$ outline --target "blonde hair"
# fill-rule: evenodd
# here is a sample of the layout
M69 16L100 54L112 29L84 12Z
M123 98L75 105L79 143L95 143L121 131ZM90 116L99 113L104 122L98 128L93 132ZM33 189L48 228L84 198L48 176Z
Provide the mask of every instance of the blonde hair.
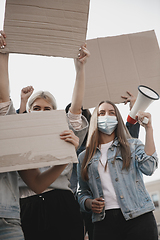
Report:
M88 164L89 162L96 152L97 148L100 145L99 132L97 125L98 111L99 107L102 103L106 103L110 104L114 107L118 123L117 127L115 131L115 136L118 140L120 144L116 151L121 151L121 155L123 160L123 164L122 169L126 168L127 169L128 169L130 165L131 157L130 147L127 139L132 137L131 136L127 128L124 123L120 113L118 109L115 104L110 101L103 101L94 109L90 122L90 124L88 136L86 147L86 151L82 164L81 174L83 179L87 181L88 179Z
M54 97L50 92L46 91L39 91L35 93L34 93L30 98L28 102L28 107L30 110L32 106L35 101L35 100L39 98L39 99L43 99L45 100L52 105L53 109L55 110L57 109L57 105L56 101Z

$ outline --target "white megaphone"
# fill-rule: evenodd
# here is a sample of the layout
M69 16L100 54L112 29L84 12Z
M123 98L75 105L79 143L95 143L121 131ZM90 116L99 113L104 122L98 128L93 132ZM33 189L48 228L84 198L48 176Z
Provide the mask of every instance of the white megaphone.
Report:
M138 94L136 101L127 118L127 122L132 123L130 124L135 124L137 122L136 118L136 114L137 114L139 110L144 111L145 111L148 106L155 100L158 100L159 98L159 96L157 92L156 92L152 89L148 87L143 85L139 85L138 90L139 91ZM148 122L148 118L145 117L143 121L144 124L147 124Z

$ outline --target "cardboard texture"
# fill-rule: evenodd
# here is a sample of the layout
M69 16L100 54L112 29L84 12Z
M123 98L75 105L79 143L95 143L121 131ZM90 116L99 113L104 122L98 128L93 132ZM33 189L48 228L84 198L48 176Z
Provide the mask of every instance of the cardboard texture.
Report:
M66 120L66 116L65 111L61 110L54 110L56 111L40 112L33 113L27 114L11 115L0 117L0 158L0 172L6 172L10 171L27 169L43 167L47 166L58 165L64 164L72 162L77 162L77 157L76 153L75 148L72 144L66 142L60 139L59 134L63 131L68 129L68 124Z
M153 30L144 32L123 35L111 37L93 39L87 41L87 47L90 51L91 55L87 62L86 67L86 80L85 93L83 105L84 108L89 108L94 107L103 100L110 100L115 103L119 103L124 102L120 95L126 95L126 91L130 91L133 95L137 96L138 92L138 86L142 84L152 88L160 94L160 52L156 36Z
M89 7L89 0L19 0L6 0L6 5L4 26L4 30L7 36L7 45L4 50L0 52L22 53L27 54L64 57L73 58L77 57L79 47L85 43L88 19Z

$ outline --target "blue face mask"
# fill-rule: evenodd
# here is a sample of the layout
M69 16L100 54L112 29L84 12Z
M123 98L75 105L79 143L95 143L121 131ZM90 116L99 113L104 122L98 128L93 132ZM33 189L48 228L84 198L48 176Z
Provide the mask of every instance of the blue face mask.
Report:
M116 116L112 116L106 115L108 116L99 116L98 119L98 123L97 121L99 131L108 135L111 135L116 128L118 123L117 118Z

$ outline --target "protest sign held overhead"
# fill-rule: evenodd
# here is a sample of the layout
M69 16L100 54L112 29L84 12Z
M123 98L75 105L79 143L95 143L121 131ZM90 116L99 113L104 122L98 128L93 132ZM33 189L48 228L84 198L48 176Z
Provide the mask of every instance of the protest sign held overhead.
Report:
M89 4L89 0L57 0L59 1L51 0L6 0L6 5L4 25L4 30L7 36L7 45L4 49L0 50L2 52L6 52L28 54L73 58L77 57L79 47L86 42L86 38L87 26L88 22Z
M117 36L111 37L92 39L87 41L87 47L91 53L86 66L86 80L85 93L83 107L88 108L95 107L100 101L105 100L110 100L115 103L119 103L123 101L120 95L125 95L127 90L133 93L136 97L138 93L138 86L142 84L147 86L153 89L160 94L160 52L156 36L154 31L149 31L136 33Z

